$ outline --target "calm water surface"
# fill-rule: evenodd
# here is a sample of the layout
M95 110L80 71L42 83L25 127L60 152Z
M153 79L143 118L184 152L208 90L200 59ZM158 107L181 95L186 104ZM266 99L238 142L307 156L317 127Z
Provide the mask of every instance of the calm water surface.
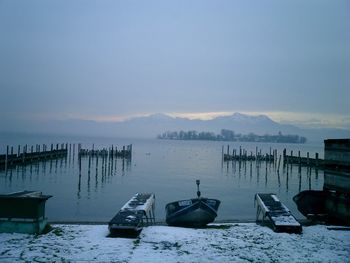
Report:
M221 200L217 221L232 220L255 220L254 194L260 192L276 193L282 202L286 204L297 218L304 218L297 210L292 197L300 191L310 189L323 189L323 171L304 168L299 172L298 166L283 167L281 162L280 173L276 168L277 164L249 162L222 162L222 146L229 144L231 150L241 147L254 153L257 146L263 153L269 153L270 149L278 149L278 155L282 154L282 150L286 147L288 154L292 149L295 155L299 149L304 157L310 151L310 156L314 157L317 151L323 159L323 143L299 145L293 144L234 143L197 141L176 141L149 139L118 139L21 135L4 135L0 136L0 153L6 152L6 145L14 146L16 153L18 145L26 145L61 143L81 143L84 148L92 148L92 143L97 148L133 144L133 155L130 161L115 158L112 162L103 163L101 157L96 166L96 159L90 160L90 170L88 157L82 158L82 169L79 173L77 150L77 145L66 158L42 162L37 162L30 165L15 167L6 171L0 169L0 194L23 190L39 190L46 194L54 195L48 200L46 214L50 221L109 221L128 199L137 192L153 192L156 196L156 221L165 221L165 213L164 208L167 203L175 200L190 198L196 195L195 179L200 179L202 196L216 198Z

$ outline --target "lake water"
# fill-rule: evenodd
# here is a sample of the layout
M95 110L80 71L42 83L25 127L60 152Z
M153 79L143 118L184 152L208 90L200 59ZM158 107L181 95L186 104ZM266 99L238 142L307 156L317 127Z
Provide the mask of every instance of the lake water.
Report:
M254 220L256 211L254 204L254 195L261 192L270 193L276 193L282 202L286 204L297 218L304 218L297 210L292 198L296 194L302 190L313 189L318 190L323 188L324 175L322 170L309 169L304 167L299 171L298 166L290 166L283 169L282 161L279 174L276 168L277 164L249 162L222 162L222 145L230 145L230 150L242 148L255 153L256 146L264 153L269 153L270 149L278 149L278 155L282 154L283 147L287 149L288 154L292 149L296 155L299 149L304 157L308 151L313 158L316 152L323 158L324 147L322 143L316 144L229 143L225 142L197 141L177 141L150 139L126 139L71 137L32 135L17 135L3 134L0 138L0 153L5 153L7 144L14 147L16 153L18 145L26 145L61 143L75 144L75 153L71 152L67 158L34 163L24 166L17 166L6 171L0 169L0 194L23 190L40 190L45 194L54 195L48 201L46 207L46 215L50 221L73 221L108 222L122 206L126 202L137 192L151 192L156 194L156 221L165 221L165 206L168 202L195 197L197 191L195 182L196 178L201 180L200 189L204 197L218 198L222 202L218 212L217 221L234 220ZM92 159L89 173L88 157L82 159L82 168L79 174L79 169L77 151L77 143L82 143L82 147L91 149L93 143L95 148L115 146L121 147L129 144L133 144L133 152L131 161L114 158L113 162L103 165L100 158L96 170L96 160Z

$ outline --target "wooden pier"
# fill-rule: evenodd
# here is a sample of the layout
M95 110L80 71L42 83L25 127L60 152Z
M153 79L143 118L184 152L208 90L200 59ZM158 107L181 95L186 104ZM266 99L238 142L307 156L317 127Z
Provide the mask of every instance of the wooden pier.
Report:
M110 236L115 237L136 237L141 233L143 226L151 225L155 223L155 195L152 193L137 193L125 204L113 218L109 223L108 226L110 232Z
M47 145L42 145L42 149L40 145L36 145L35 150L33 146L29 150L26 144L23 148L21 153L21 148L19 145L18 148L17 153L14 153L14 148L7 146L6 153L4 154L0 154L0 169L6 169L12 166L17 165L25 165L32 162L37 161L52 159L66 157L68 153L68 144L56 144L56 149L52 143L50 147L52 148L48 149Z
M222 146L222 157L223 161L259 161L274 162L277 158L277 150L273 150L273 153L270 148L270 153L262 154L260 149L259 152L257 147L256 146L255 156L251 150L249 154L247 150L243 149L240 147L238 152L236 149L232 149L232 153L230 152L230 148L228 144L227 148L227 152L225 154L224 151L224 146Z
M92 157L100 157L121 158L126 158L128 159L132 157L132 144L125 146L123 146L121 150L118 150L118 148L113 146L113 145L107 149L108 148L98 149L94 150L94 144L91 150L81 148L81 144L79 144L78 147L78 151L79 157L87 156Z
M262 223L264 223L267 218L272 227L275 232L300 233L302 232L302 228L301 224L297 221L288 208L282 203L280 201L275 194L267 193L259 193L255 195L255 203L257 206L256 220L258 223L260 214L262 214Z
M261 150L256 147L255 154L251 151L250 152L240 147L239 150L233 149L231 152L228 144L226 152L223 145L222 148L222 161L236 161L243 162L250 161L265 162L269 162L277 164L278 162L278 171L280 166L281 161L282 159L283 167L295 164L301 166L309 167L313 167L321 169L324 169L325 165L325 161L319 158L319 154L315 152L315 158L310 157L309 151L304 158L301 155L299 150L297 156L293 155L293 151L290 152L290 155L287 154L287 150L284 148L282 155L278 155L277 149L272 150L271 147L269 153L262 154Z
M315 158L311 158L309 153L308 151L306 157L302 157L300 154L300 151L298 151L298 155L296 156L293 155L293 151L291 151L290 155L287 155L286 150L285 148L283 151L283 158L284 164L298 164L296 165L311 167L324 168L325 162L324 160L319 158L319 154L317 153L315 153Z

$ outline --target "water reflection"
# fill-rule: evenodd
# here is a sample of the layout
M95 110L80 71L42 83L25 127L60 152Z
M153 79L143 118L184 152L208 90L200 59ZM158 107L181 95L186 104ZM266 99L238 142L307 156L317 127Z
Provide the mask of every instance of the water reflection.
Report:
M114 176L126 176L131 170L131 159L102 157L96 156L95 157L91 156L77 157L75 151L75 145L69 147L69 154L65 157L39 161L23 164L19 164L9 167L5 170L0 171L0 177L2 177L8 188L11 189L15 180L18 184L19 179L22 185L28 185L28 183L41 183L49 178L55 180L55 176L63 176L68 173L72 176L76 175L78 179L76 195L78 199L82 198L81 193L83 189L86 189L88 200L92 190L96 192L107 184L112 182Z
M226 176L234 176L238 175L238 183L244 183L251 184L254 179L258 188L267 189L272 189L276 188L280 190L283 189L287 194L291 189L293 193L308 189L313 189L313 182L317 183L319 176L319 169L316 167L303 167L300 165L284 163L281 171L278 169L277 160L273 162L259 161L243 161L235 160L222 162L222 169ZM296 184L298 188L294 188Z
M79 168L78 183L77 198L81 200L82 181L85 177L86 182L87 198L90 199L91 195L91 191L97 192L99 188L104 188L105 185L111 183L114 176L120 175L121 176L125 176L131 169L131 159L127 159L123 158L121 159L117 158L113 158L105 156L85 156L83 157L78 157L79 161Z

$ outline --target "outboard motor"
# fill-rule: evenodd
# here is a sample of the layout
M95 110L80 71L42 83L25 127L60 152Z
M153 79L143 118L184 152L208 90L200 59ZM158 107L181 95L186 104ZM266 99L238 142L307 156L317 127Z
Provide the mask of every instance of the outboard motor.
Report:
M200 180L196 180L197 188L197 197L200 198L201 194L201 192L199 190Z

